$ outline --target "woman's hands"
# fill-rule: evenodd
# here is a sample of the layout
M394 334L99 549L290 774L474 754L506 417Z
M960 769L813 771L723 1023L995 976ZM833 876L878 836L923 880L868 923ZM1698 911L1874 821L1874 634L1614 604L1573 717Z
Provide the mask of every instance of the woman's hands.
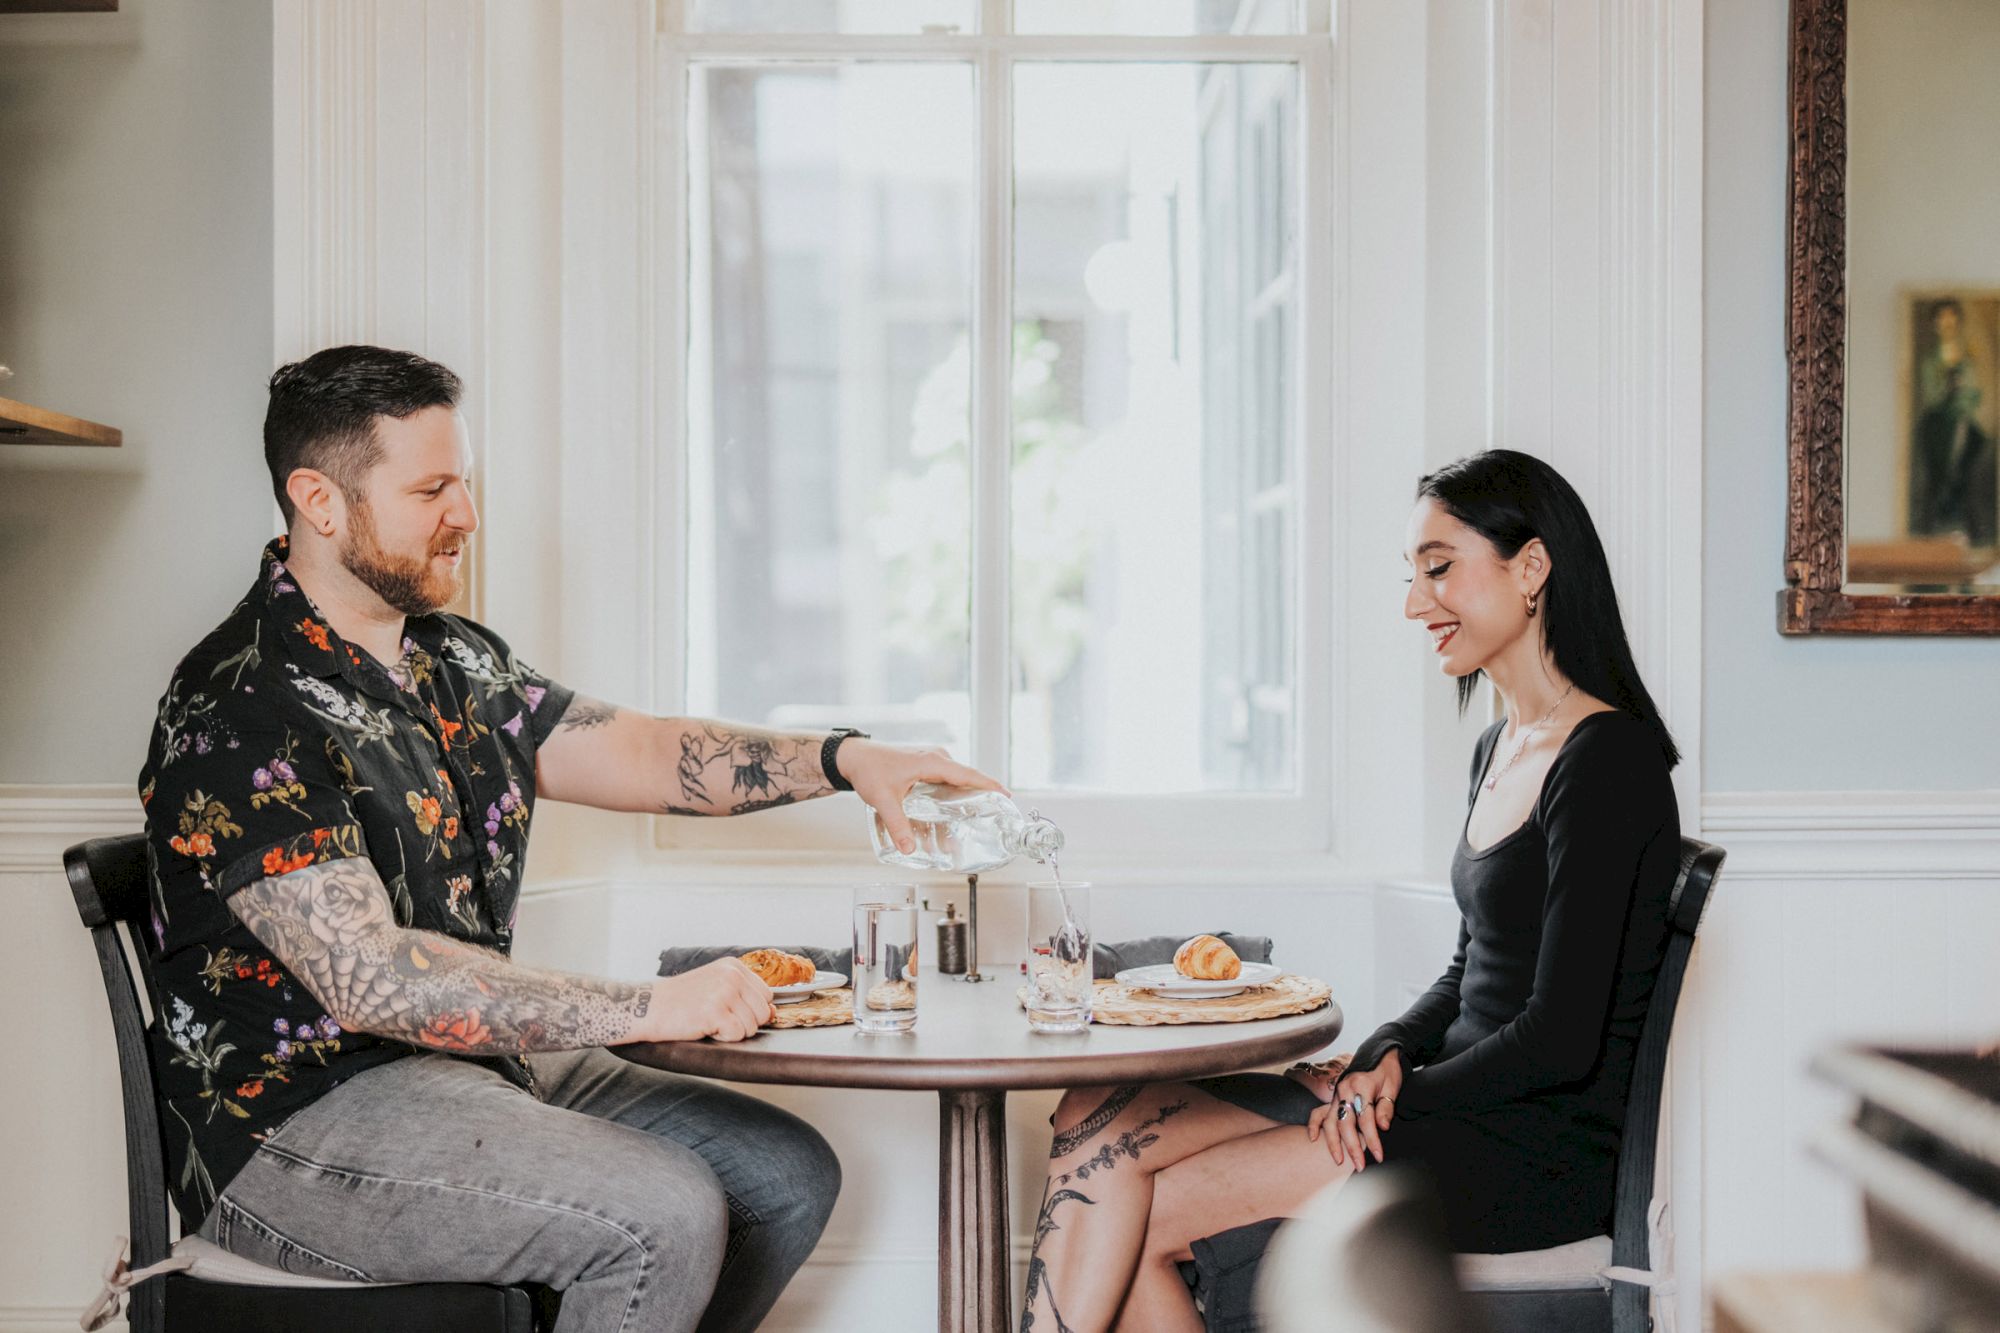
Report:
M1334 1082L1343 1074L1351 1060L1353 1053L1345 1053L1323 1061L1297 1063L1284 1071L1285 1075L1308 1089L1324 1104L1332 1099Z
M1376 1163L1384 1160L1380 1136L1393 1122L1394 1101L1402 1085L1404 1072L1399 1049L1391 1047L1373 1070L1353 1073L1341 1072L1333 1081L1331 1093L1335 1100L1316 1109L1307 1123L1309 1141L1326 1134L1329 1151L1336 1162L1352 1161L1356 1173L1365 1168L1368 1151L1373 1153ZM1358 1113L1353 1106L1357 1096L1361 1104Z

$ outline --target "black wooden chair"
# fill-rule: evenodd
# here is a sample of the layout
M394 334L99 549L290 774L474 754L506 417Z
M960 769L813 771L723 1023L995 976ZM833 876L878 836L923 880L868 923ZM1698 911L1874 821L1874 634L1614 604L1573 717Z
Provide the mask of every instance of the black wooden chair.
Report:
M1651 1327L1649 1294L1652 1284L1665 1278L1651 1267L1666 1256L1653 1253L1654 1191L1657 1145L1668 1045L1691 951L1726 852L1719 847L1683 836L1678 877L1669 900L1669 937L1636 1053L1620 1152L1608 1267L1603 1261L1603 1237L1550 1251L1460 1258L1461 1283L1474 1297L1492 1333L1644 1333Z
M1458 1255L1457 1277L1488 1333L1645 1333L1650 1328L1649 1291L1666 1277L1651 1266L1667 1256L1654 1253L1655 1167L1667 1049L1689 959L1725 850L1683 836L1679 872L1669 900L1667 944L1636 1053L1617 1174L1612 1234L1546 1250L1500 1255ZM1241 1312L1209 1311L1210 1328L1246 1326Z
M258 1333L275 1328L294 1333L351 1333L360 1329L421 1329L431 1333L535 1333L538 1305L546 1316L549 1299L528 1288L465 1284L350 1284L303 1278L208 1248L195 1264L217 1270L213 1279L187 1271L168 1272L139 1283L128 1294L131 1333ZM150 927L146 838L137 834L89 840L65 852L65 871L84 925L92 937L108 997L119 1064L126 1136L131 1268L137 1270L170 1258L164 1157L151 1048L140 994L151 995L151 961L141 933ZM188 1257L200 1248L185 1240L170 1251ZM134 980L133 958L147 983L142 989Z

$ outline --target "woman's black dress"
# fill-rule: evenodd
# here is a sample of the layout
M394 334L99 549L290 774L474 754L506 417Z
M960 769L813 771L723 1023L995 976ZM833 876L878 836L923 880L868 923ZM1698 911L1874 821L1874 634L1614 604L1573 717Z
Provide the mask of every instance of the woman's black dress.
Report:
M1612 1221L1617 1157L1634 1057L1666 939L1666 912L1680 857L1676 800L1654 729L1630 714L1614 711L1588 715L1566 737L1526 823L1486 849L1473 851L1461 833L1450 872L1462 918L1456 957L1438 981L1400 1017L1382 1026L1355 1051L1353 1070L1373 1069L1391 1047L1400 1049L1406 1072L1391 1127L1381 1135L1386 1162L1421 1162L1436 1179L1452 1244L1461 1252L1508 1252L1543 1248L1608 1233ZM1256 1074L1201 1081L1212 1094L1283 1123L1304 1124L1319 1100L1292 1079ZM1475 798L1505 723L1483 733L1473 763L1472 793ZM1261 1250L1276 1222L1244 1230L1235 1247Z

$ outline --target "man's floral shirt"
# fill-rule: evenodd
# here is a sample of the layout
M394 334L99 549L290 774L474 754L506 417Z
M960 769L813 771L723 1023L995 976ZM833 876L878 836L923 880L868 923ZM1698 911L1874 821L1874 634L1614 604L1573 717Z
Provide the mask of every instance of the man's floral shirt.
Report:
M517 662L503 641L476 624L446 614L406 620L406 691L375 660L338 637L287 573L285 538L265 548L259 579L233 613L179 664L160 705L139 787L147 815L152 909L150 932L154 1054L173 1195L190 1233L262 1141L289 1117L346 1079L416 1048L341 1028L233 914L226 899L244 885L326 861L366 856L388 888L400 924L509 951L535 790L535 751L567 707L571 693ZM443 1021L425 1043L450 1051L456 1036Z

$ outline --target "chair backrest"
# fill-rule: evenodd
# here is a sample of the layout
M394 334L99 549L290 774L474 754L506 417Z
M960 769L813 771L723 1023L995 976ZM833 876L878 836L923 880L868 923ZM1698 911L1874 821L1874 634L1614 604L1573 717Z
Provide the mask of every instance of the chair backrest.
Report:
M144 937L151 917L147 844L143 833L90 840L67 849L64 856L65 870L82 922L92 937L109 1004L119 1066L125 1129L132 1268L137 1268L167 1257L169 1243L165 1167L153 1062L139 990L118 927L124 926L149 991L151 964ZM164 1283L144 1282L131 1292L130 1326L134 1333L152 1333L164 1324Z
M1716 875L1726 855L1725 849L1688 837L1681 838L1680 867L1669 901L1667 943L1640 1037L1630 1087L1618 1169L1613 1234L1613 1264L1643 1270L1651 1268L1648 1211L1653 1198L1658 1132L1667 1053L1679 997L1696 934L1710 901ZM1621 1282L1614 1287L1614 1327L1620 1330L1647 1328L1646 1290Z

